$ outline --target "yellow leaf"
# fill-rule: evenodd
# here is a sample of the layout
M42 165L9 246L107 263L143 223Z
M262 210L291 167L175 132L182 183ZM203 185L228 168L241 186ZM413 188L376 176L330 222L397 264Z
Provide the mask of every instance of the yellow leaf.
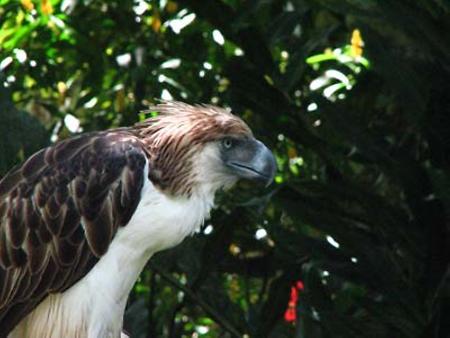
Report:
M351 53L353 57L361 57L363 53L364 42L361 35L360 31L358 29L354 29L352 33L351 42Z
M53 8L49 0L41 0L41 12L46 15L49 15L53 13Z
M64 104L65 99L67 90L67 87L65 83L61 81L60 80L57 84L57 88L59 95L59 96L58 100L60 105Z
M169 0L166 5L165 10L166 8L167 12L171 14L177 11L178 7L178 5L175 1L171 1Z
M153 31L157 33L158 32L159 32L161 26L161 22L159 18L153 18L152 23L152 27Z
M24 8L28 11L30 11L34 9L34 5L31 0L21 0L21 3Z
M155 10L152 16L152 19L151 26L154 32L157 33L159 32L161 26L161 22L159 13L156 11Z
M287 151L287 152L289 159L297 158L298 156L296 149L293 147L289 147Z
M67 87L65 83L61 81L60 80L57 84L57 88L59 93L62 94L66 93Z
M114 101L115 110L116 112L120 112L124 111L125 107L125 90L122 88L116 92L115 103Z
M234 256L238 255L241 251L241 250L237 245L232 243L233 244L230 244L229 248L229 252Z

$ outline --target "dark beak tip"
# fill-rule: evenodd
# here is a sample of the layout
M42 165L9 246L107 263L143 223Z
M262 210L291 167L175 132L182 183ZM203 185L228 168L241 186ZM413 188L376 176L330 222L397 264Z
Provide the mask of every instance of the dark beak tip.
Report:
M272 183L276 174L277 166L275 157L272 151L262 143L263 142L258 141L259 149L260 149L258 153L257 158L255 162L257 167L259 167L259 170L257 170L261 175L259 178L266 188Z
M266 179L265 186L266 188L271 185L274 180L276 173L277 167L275 158L273 154L269 149L270 155L270 159L268 159L267 167L267 171L266 171L268 174Z

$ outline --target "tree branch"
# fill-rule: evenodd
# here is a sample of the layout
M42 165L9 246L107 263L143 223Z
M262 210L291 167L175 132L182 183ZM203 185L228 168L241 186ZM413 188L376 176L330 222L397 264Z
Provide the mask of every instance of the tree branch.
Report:
M170 284L176 288L182 291L197 304L216 321L219 325L233 336L236 337L242 337L242 334L225 318L215 309L208 304L197 294L193 291L182 284L168 273L164 271L155 265L150 263L149 266L152 270L159 274L165 280Z

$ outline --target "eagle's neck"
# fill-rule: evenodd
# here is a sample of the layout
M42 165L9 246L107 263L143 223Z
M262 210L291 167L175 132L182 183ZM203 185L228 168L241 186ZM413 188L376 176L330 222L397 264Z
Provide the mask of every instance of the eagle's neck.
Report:
M88 288L92 293L100 289L103 304L109 303L108 309L116 307L120 314L117 319L120 323L122 318L128 296L139 275L146 263L154 253L169 248L178 244L186 237L198 229L209 214L213 202L214 194L206 191L187 197L171 197L157 189L150 181L146 180L142 192L141 200L130 222L118 231L108 251L100 260L86 278L86 287L83 280L80 284L80 288ZM103 315L107 309L99 309L99 315Z
M28 332L39 333L38 337L73 337L67 332L73 332L81 327L87 330L78 337L118 337L122 327L122 320L128 296L140 273L149 259L156 252L174 246L196 230L208 215L213 203L214 193L207 188L199 190L190 197L172 197L162 192L146 179L143 188L140 202L133 216L128 224L118 230L107 252L84 278L62 294L50 296L34 310L15 330L19 335L25 327ZM61 323L61 327L51 326L56 322Z

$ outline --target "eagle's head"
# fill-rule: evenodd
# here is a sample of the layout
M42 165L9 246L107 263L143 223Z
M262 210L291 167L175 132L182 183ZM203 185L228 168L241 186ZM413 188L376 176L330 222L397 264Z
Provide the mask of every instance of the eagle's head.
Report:
M276 170L276 163L272 152L261 142L254 137L249 127L238 117L226 110L215 106L205 105L197 105L193 106L178 102L164 102L149 109L158 112L157 116L149 119L137 125L139 136L144 141L149 160L149 178L157 187L174 196L189 196L194 193L213 193L219 189L231 187L238 179L242 178L259 181L267 185L272 181Z

